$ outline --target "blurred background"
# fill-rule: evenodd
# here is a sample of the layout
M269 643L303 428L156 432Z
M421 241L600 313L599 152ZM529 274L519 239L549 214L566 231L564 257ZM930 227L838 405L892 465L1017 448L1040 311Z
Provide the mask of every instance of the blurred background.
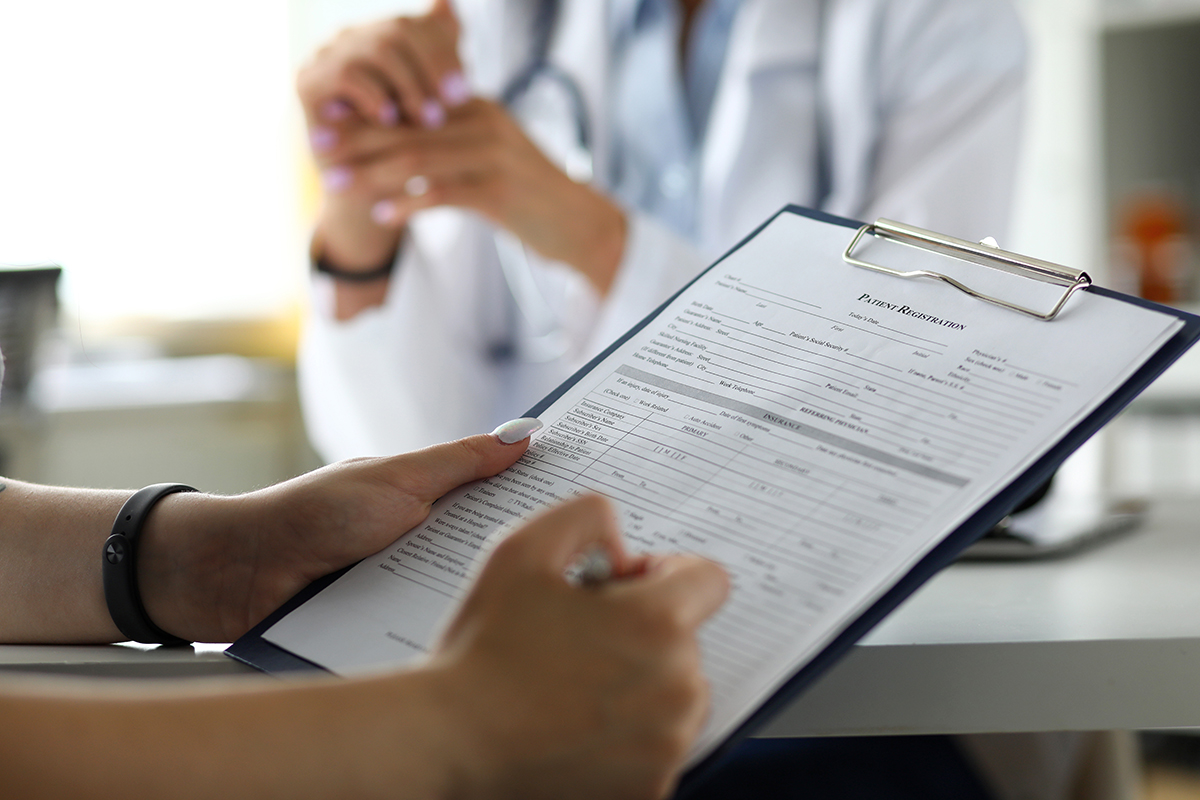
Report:
M420 0L215 0L199 5L137 0L43 0L0 5L0 345L10 361L0 413L0 474L45 483L129 488L169 479L220 492L240 492L287 478L318 464L303 434L296 400L293 356L306 302L306 235L320 197L292 81L304 56L344 24L422 8ZM1200 0L1018 0L1031 43L1031 87L1014 222L1006 248L1087 270L1102 284L1183 306L1200 302L1197 232L1200 221ZM1200 491L1200 354L1176 367L1071 465L1081 490L1140 497ZM1165 770L1146 785L1151 797L1200 797L1187 774ZM1162 762L1187 764L1198 759L1162 751Z
M291 364L306 300L306 237L320 196L292 86L295 69L316 46L345 24L422 7L422 0L215 0L202 10L149 0L44 0L0 6L0 102L7 113L0 135L0 265L60 264L57 326L46 312L3 315L10 370L0 435L0 473L54 483L131 486L168 476L221 491L239 491L286 477L313 464L295 407ZM1100 282L1169 302L1192 303L1199 287L1194 241L1200 192L1200 0L1018 0L1031 41L1031 88L1018 197L1008 248L1089 270ZM1140 493L1200 486L1200 426L1191 425L1194 390L1183 375L1123 425L1131 435L1110 438L1120 457L1090 458L1086 481ZM31 306L48 279L9 275L0 285L0 304ZM38 326L51 328L49 336L33 337Z
M320 196L293 87L295 69L318 44L347 23L421 8L422 2L264 0L248 3L218 0L201 8L149 0L49 0L0 5L0 106L6 110L0 132L0 271L0 331L0 344L10 363L0 415L0 474L55 484L125 487L142 485L166 475L218 492L238 492L278 481L317 465L303 434L294 391L293 358L305 303L307 232ZM48 263L63 267L56 287L52 274L27 269Z

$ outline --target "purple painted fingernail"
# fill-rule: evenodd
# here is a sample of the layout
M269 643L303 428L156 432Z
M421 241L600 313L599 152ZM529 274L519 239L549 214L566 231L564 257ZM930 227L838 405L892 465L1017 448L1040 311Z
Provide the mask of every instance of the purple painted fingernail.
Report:
M446 116L442 105L435 100L431 99L426 99L421 106L421 120L425 127L430 128L440 128L445 122Z
M389 200L381 200L373 205L371 211L371 217L378 225L386 225L392 222L395 216L395 204Z
M347 188L352 182L352 174L349 168L341 166L334 166L323 171L322 176L324 186L331 192L340 192Z
M346 119L350 114L352 110L350 105L342 100L334 100L326 103L322 108L320 114L323 119L332 122L337 122Z
M399 121L399 111L397 107L394 103L388 102L381 107L379 111L379 119L382 124L390 126L396 125Z
M459 71L455 71L444 76L441 82L441 96L449 106L457 106L466 102L470 97L471 93L469 85L463 73Z
M316 127L310 133L310 140L313 150L317 152L326 152L332 149L338 143L338 135L336 130L325 127Z

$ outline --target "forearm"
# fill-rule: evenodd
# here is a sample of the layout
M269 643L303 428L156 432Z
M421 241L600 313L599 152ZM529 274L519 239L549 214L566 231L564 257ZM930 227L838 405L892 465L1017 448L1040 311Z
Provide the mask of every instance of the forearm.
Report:
M0 478L0 543L0 641L16 643L49 642L104 642L125 640L109 617L104 599L101 566L102 549L120 507L132 492L120 491L67 489L37 486Z
M644 213L629 211L624 249L619 266L582 351L589 354L599 352L652 311L702 271L711 261L697 247L661 222Z
M369 271L376 269L387 260L395 258L403 232L377 225L370 216L370 208L353 199L334 197L324 206L313 237L310 256L314 259L322 258L340 270L348 272ZM386 277L364 282L338 280L334 282L334 317L339 320L349 320L366 309L382 305L385 301L390 280Z
M131 490L91 490L39 486L1 479L6 488L0 492L0 641L11 643L100 643L126 640L111 619L104 596L102 561L103 545L124 502L133 494ZM139 591L150 619L166 631L189 639L222 641L219 628L202 620L211 619L214 599L182 595L180 576L218 569L222 565L247 556L229 549L250 540L236 532L260 530L268 523L259 505L244 497L220 497L193 493L168 495L157 503L145 520L136 553ZM245 620L227 622L231 628L245 627ZM185 551L176 543L182 540L191 544Z
M528 239L544 256L568 263L587 279L600 297L608 296L623 259L627 242L628 224L623 210L609 198L587 185L578 184L563 176L560 183L564 188L557 198L547 198L541 223L531 219L534 232Z
M0 682L0 770L7 792L20 797L139 798L462 798L606 797L665 797L704 719L708 699L695 632L728 594L728 580L718 566L693 557L630 558L621 547L614 512L598 497L588 496L560 506L500 540L427 660L410 671L362 678L174 684ZM299 480L301 493L340 475L345 499L365 496L353 483L380 484L372 475L387 467L397 485L422 489L407 500L376 507L377 517L410 526L446 488L493 473L525 451L493 436L480 436L401 457L348 462ZM621 579L594 590L580 590L561 577L577 556L597 546L611 552ZM262 522L271 503L238 514L246 523L238 537ZM308 508L296 512L327 533L340 527ZM196 510L224 499L181 494ZM195 514L165 514L173 525ZM208 525L223 515L201 513ZM204 573L204 556L191 562ZM344 520L351 529L368 520Z
M332 678L299 685L253 680L194 688L177 685L162 689L110 688L98 694L95 683L65 690L45 684L36 689L0 688L0 769L7 792L23 798L269 798L436 798L448 796L454 747L432 705L429 673L420 671L383 678L346 681Z

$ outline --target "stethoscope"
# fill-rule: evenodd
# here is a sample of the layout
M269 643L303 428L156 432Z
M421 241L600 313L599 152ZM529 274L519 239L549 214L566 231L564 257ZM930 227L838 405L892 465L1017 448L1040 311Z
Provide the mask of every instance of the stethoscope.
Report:
M568 103L573 123L575 143L579 156L570 158L564 168L572 178L580 182L592 179L591 149L592 141L590 115L579 84L566 72L551 62L549 58L550 46L559 15L560 0L532 0L534 7L531 34L531 57L521 71L509 81L500 94L500 101L507 108L514 109L540 78L559 87Z
M525 245L517 237L505 230L497 230L493 235L497 257L509 293L528 333L519 339L515 336L516 320L510 318L506 337L489 346L489 358L496 363L515 361L545 363L557 360L567 353L570 343L556 312L539 285ZM579 182L591 182L593 175L591 121L583 95L577 82L569 74L549 61L550 42L558 19L559 3L555 0L534 0L531 59L500 93L500 102L513 112L531 95L534 88L555 87L566 102L574 140L565 157L564 169L570 178Z
M509 320L507 336L489 347L489 358L496 363L519 361L542 363L554 361L566 354L570 345L557 313L538 284L526 247L518 238L504 230L498 230L493 236L498 259L505 282L518 314L524 319L529 335L517 341L514 320ZM499 97L505 107L515 111L524 99L529 98L535 87L556 87L569 109L574 145L565 156L564 169L571 178L580 182L590 182L594 176L592 125L588 108L578 82L549 59L550 44L559 16L560 0L533 0L531 57L523 68L503 89ZM823 32L818 38L818 83L816 109L816 207L820 209L832 190L829 115L820 79L825 60ZM818 0L818 24L823 30L827 17L828 0ZM627 32L615 31L618 43L626 38Z

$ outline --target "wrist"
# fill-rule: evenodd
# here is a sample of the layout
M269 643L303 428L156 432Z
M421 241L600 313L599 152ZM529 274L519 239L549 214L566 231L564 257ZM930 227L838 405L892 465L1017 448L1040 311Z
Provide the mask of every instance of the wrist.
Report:
M352 730L358 737L344 739L350 746L337 761L344 766L345 779L339 782L341 791L361 780L369 783L358 787L362 796L426 798L430 800L465 800L479 795L464 778L462 747L464 743L453 720L446 716L446 698L453 695L454 687L446 686L438 670L422 666L374 678L354 680L343 685L343 697L337 701L337 716L352 721ZM380 769L380 765L389 765L392 770Z
M369 207L359 208L343 203L325 207L317 224L310 247L310 256L314 263L322 261L332 266L341 273L349 273L377 271L381 265L395 259L403 233L403 228L398 229L382 227L371 220Z
M258 519L242 508L242 498L199 494L172 494L160 500L147 516L139 545L137 578L142 602L151 621L166 632L195 641L232 641L231 634L226 626L236 621L221 618L221 602L235 599L221 597L221 578L231 564L242 564L241 550L253 546L247 531L259 531Z
M141 595L139 576L139 556L143 546L142 536L148 517L163 498L175 493L196 491L193 487L175 483L161 483L148 486L134 493L122 506L117 515L103 549L102 573L105 601L112 620L126 639L144 643L156 643L173 646L192 643L164 630L150 618Z
M319 252L313 259L313 265L316 272L327 275L335 280L355 284L366 284L389 280L395 264L395 254L391 253L376 266L363 269L346 269L334 263Z
M385 236L379 238L378 233L382 229L372 224L373 230L363 231L360 239L354 239L355 225L334 225L327 217L318 225L310 247L310 256L317 270L333 277L333 317L340 322L350 320L365 310L383 305L386 299L391 276L403 231L384 231Z
M431 796L463 800L504 795L501 764L487 746L489 740L500 734L502 727L489 736L485 731L489 705L485 698L480 698L472 694L477 681L453 667L451 660L439 653L419 668L405 675L420 687L420 695L433 716L431 741L437 749L442 783L440 792Z
M600 289L602 296L606 296L612 285L623 261L628 235L628 220L623 210L609 199L601 197L607 207L603 223L597 227L597 239L594 250L596 261L594 268L603 278L603 285Z
M628 233L628 222L624 211L613 201L589 186L579 185L580 189L588 194L589 211L575 218L585 222L578 235L580 246L575 264L601 297L607 296L623 260Z

